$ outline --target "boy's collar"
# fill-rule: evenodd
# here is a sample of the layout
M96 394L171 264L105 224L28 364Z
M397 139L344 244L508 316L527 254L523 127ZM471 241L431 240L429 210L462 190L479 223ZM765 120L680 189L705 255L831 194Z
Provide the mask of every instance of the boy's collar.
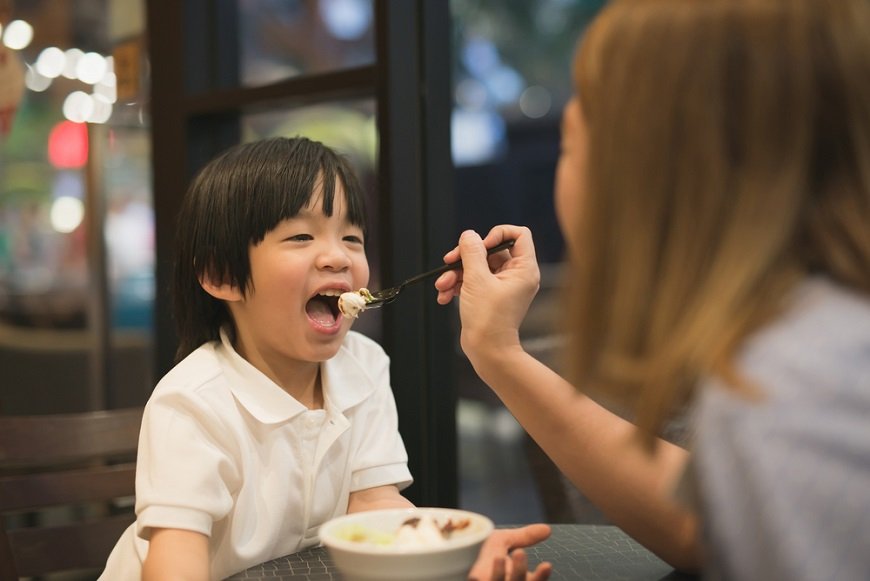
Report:
M231 378L229 384L233 395L251 415L264 424L273 424L283 422L309 410L235 351L226 332L222 329L220 349L225 353L223 358L225 370ZM346 353L342 354L346 349L343 344L338 354L331 359L321 364L321 368L324 403L331 413L341 413L363 401L376 387L360 361Z
M321 374L324 395L324 399L335 412L342 413L364 401L378 387L372 379L364 362L350 353L345 344L343 344L335 357L321 364Z

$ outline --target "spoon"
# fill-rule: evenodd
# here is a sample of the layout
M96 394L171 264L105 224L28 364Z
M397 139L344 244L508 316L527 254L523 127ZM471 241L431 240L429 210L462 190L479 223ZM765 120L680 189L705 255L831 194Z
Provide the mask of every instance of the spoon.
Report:
M417 275L405 280L398 285L385 289L371 293L371 297L365 297L365 309L377 308L390 303L396 300L403 289L407 286L421 281L427 278L438 275L448 271L460 268L462 264L461 260L453 263L446 264L426 272ZM488 255L513 247L515 240L506 240L501 243L487 250Z

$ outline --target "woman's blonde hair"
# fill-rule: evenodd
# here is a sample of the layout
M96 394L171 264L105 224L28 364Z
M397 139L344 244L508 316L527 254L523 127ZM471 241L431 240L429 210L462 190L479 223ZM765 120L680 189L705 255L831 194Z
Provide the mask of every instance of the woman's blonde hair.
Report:
M743 339L778 314L795 283L810 272L820 272L851 288L870 293L870 1L858 0L617 0L604 9L584 37L575 64L576 88L588 128L589 157L571 254L573 263L566 304L572 337L569 363L576 384L627 397L634 405L636 421L648 443L669 414L688 400L699 376L715 373L733 385L747 387L733 370L733 355Z

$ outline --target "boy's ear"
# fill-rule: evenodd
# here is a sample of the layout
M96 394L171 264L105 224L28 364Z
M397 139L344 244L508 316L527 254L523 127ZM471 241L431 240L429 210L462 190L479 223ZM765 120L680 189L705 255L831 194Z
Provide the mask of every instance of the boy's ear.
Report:
M222 282L216 284L208 275L204 275L200 280L200 284L205 291L212 296L220 300L231 302L241 301L244 297L239 288L231 284Z

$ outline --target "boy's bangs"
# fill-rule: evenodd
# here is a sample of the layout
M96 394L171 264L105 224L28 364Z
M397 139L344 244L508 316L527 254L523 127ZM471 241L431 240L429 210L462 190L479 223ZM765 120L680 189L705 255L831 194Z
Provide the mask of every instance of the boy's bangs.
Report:
M317 146L317 150L305 155L292 155L285 157L281 166L268 171L252 175L250 198L251 203L243 215L249 216L248 228L251 243L256 244L263 240L265 234L273 229L281 222L296 217L303 208L311 207L318 198L322 198L322 210L325 216L333 216L338 183L345 198L348 222L366 231L365 196L361 186L348 162L319 144L309 141L307 145Z
M323 214L328 217L332 216L335 209L335 203L336 195L343 195L347 214L347 220L352 224L366 230L365 196L361 186L350 168L337 159L337 164L324 164L312 177L313 183L312 187L296 196L287 197L286 211L280 212L281 220L294 217L302 208L313 208L319 200Z

